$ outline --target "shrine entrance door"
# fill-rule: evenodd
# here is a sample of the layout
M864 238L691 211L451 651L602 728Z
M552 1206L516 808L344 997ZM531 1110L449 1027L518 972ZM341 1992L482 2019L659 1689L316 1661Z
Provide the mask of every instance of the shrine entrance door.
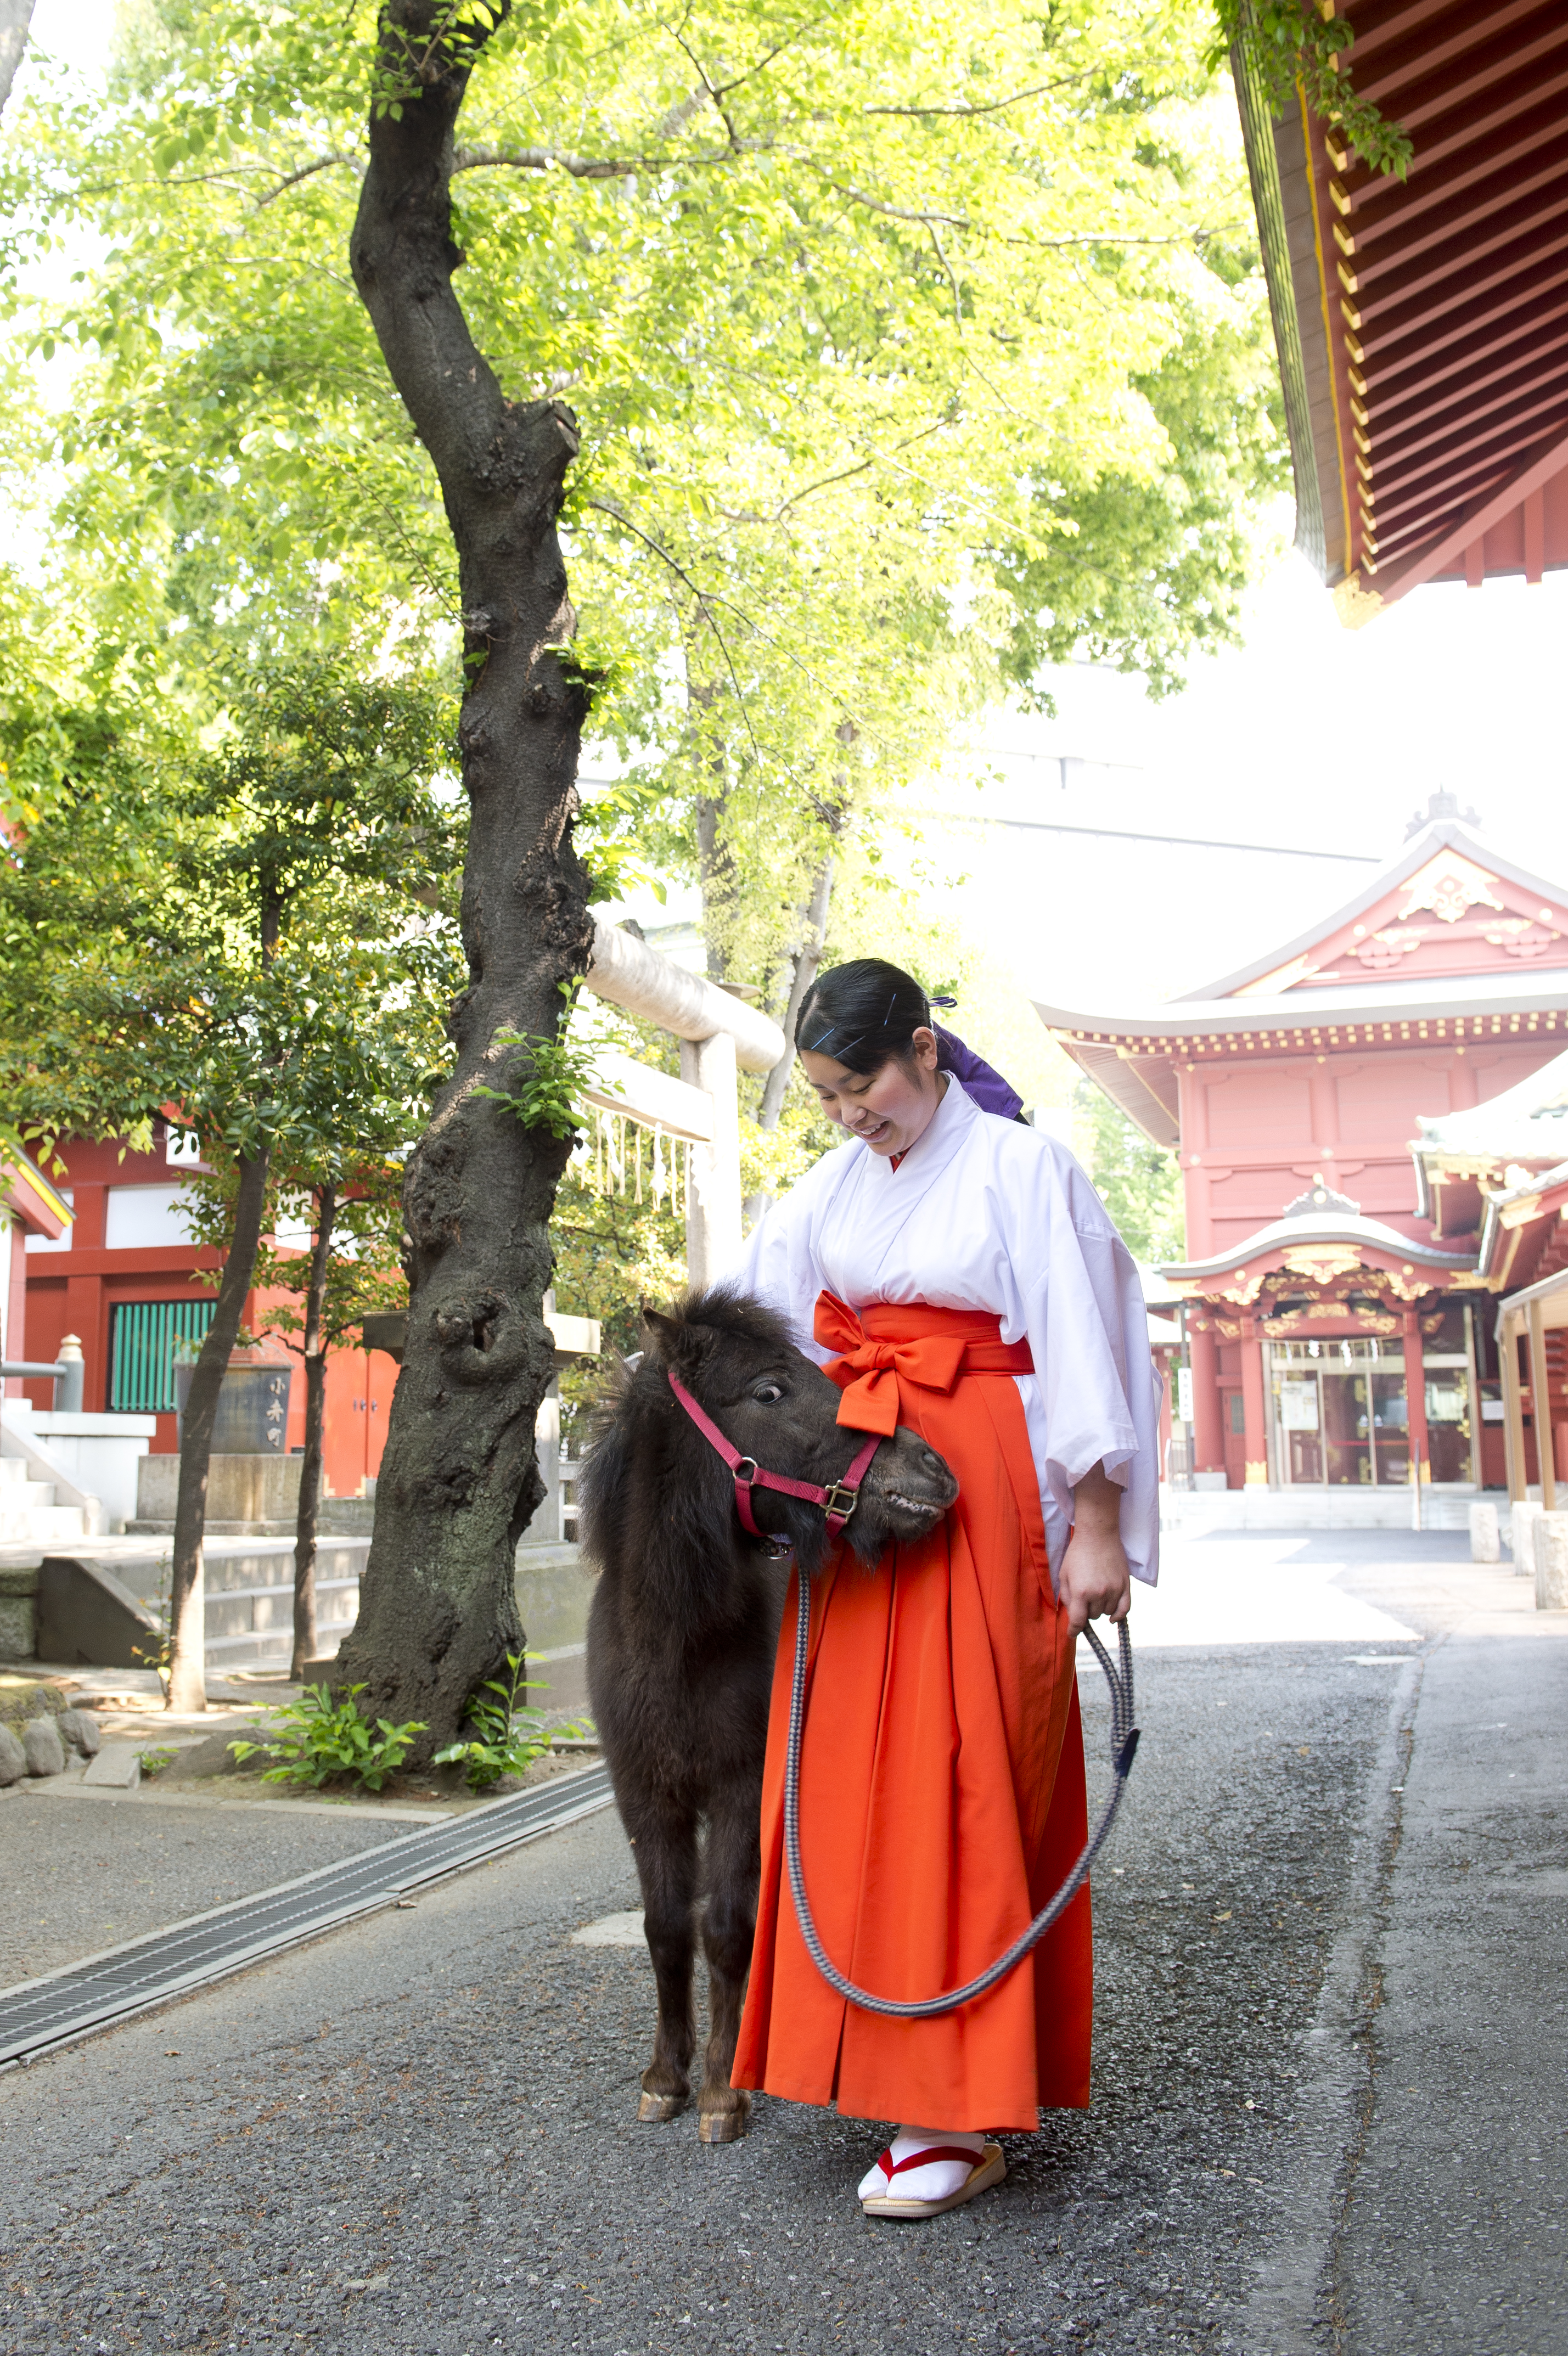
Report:
M1273 1346L1273 1391L1280 1476L1284 1486L1407 1486L1412 1477L1407 1390L1402 1354L1373 1337L1336 1341L1276 1343Z

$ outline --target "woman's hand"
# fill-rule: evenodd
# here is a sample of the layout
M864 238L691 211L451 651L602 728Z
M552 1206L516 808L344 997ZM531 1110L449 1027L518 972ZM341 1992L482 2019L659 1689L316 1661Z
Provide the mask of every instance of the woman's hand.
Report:
M1122 1491L1097 1463L1074 1488L1074 1530L1060 1568L1058 1591L1074 1634L1080 1633L1090 1620L1102 1615L1116 1622L1126 1617L1131 1602L1131 1577L1118 1526Z

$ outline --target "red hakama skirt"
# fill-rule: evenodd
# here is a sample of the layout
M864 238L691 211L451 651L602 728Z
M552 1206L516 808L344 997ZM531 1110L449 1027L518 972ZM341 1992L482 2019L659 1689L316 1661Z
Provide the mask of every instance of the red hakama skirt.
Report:
M1086 1794L1073 1638L1051 1586L1036 1472L1014 1373L1028 1370L1027 1344L1003 1345L994 1314L883 1303L855 1313L824 1292L815 1315L818 1342L841 1353L825 1369L845 1390L839 1422L866 1431L907 1424L946 1458L961 1488L939 1527L914 1545L892 1544L870 1569L840 1546L814 1584L800 1790L801 1849L806 1887L821 1937L838 1969L872 1992L908 2001L964 1984L1004 1952L1066 1876L1086 1840ZM956 2012L919 2021L890 2019L847 2004L823 1982L804 1948L789 1890L783 1847L783 1776L797 1618L792 1589L777 1661L763 1794L761 1883L754 1955L732 2083L854 2116L956 2129L1036 2128L1039 2106L1083 2108L1089 2098L1092 1982L1090 1894L1086 1887L1027 1958L997 1988Z

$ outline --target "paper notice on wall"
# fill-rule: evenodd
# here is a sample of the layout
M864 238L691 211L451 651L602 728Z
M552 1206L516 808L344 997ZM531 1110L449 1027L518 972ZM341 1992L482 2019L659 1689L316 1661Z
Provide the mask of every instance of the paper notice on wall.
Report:
M1299 1381L1284 1380L1280 1387L1280 1411L1282 1428L1286 1430L1316 1431L1319 1428L1318 1387L1316 1381Z
M1182 1365L1177 1370L1177 1413L1179 1421L1190 1425L1194 1420L1193 1392L1193 1377L1190 1366Z

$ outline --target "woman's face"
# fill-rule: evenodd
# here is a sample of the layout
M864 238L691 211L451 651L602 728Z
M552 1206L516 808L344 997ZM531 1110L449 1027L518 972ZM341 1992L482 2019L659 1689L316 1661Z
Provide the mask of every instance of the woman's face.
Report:
M938 1044L932 1030L922 1027L914 1032L912 1044L913 1069L897 1058L891 1058L873 1076L858 1075L828 1055L802 1050L800 1061L828 1118L865 1141L873 1151L886 1158L903 1154L915 1143L929 1124L948 1082L937 1070Z

